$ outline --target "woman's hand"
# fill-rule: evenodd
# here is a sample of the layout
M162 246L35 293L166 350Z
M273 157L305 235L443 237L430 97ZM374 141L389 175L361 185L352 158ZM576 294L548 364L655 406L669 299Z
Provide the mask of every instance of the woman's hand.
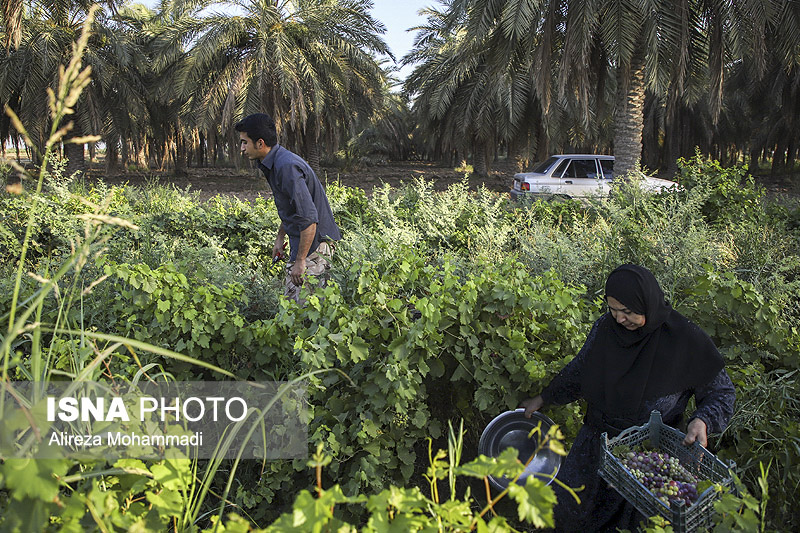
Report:
M691 445L696 441L700 443L703 447L707 447L707 427L704 421L698 418L695 418L688 423L686 438L683 440L684 445Z
M521 402L520 407L525 408L525 417L530 418L533 412L540 410L543 405L544 405L544 401L541 395L539 395L533 398L529 398Z

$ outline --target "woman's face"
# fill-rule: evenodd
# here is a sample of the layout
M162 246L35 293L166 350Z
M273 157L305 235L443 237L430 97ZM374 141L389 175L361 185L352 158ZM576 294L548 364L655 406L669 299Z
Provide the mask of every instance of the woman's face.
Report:
M610 313L617 322L620 325L631 331L638 329L645 325L646 321L645 315L639 314L632 311L613 297L607 296L606 298Z

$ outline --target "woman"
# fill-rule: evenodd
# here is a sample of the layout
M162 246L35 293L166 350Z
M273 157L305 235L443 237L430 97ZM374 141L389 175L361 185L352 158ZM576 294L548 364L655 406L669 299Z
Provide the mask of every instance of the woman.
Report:
M644 518L597 474L601 455L600 436L605 431L612 437L628 427L646 423L652 410L660 410L664 423L673 426L680 426L689 398L694 395L697 408L689 419L684 444L699 443L706 447L708 432L720 432L727 426L733 411L735 392L730 379L724 369L724 360L709 337L700 328L671 308L652 273L639 265L622 265L610 274L605 287L608 312L595 322L580 352L552 381L540 395L522 402L527 417L546 404L564 404L583 398L588 403L583 425L558 474L558 479L573 488L586 487L578 493L581 504L557 486L558 503L555 511L556 531L615 531L619 528L635 531Z

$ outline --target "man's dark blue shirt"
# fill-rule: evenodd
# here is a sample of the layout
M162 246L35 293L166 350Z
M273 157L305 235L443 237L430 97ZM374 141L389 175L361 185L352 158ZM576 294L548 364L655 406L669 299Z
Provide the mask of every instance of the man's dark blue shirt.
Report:
M332 212L325 192L318 178L307 162L299 156L277 144L259 164L271 188L278 213L290 242L290 261L295 261L300 240L300 233L313 223L317 224L316 233L309 251L309 255L316 250L320 242L327 240L334 241L341 239L341 233L334 221Z

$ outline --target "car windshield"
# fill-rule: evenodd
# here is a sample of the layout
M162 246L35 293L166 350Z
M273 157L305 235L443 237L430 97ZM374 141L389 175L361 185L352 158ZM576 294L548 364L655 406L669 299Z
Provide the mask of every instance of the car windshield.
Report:
M537 166L531 171L534 173L540 173L545 174L550 168L552 166L559 160L557 157L551 157L545 161Z

